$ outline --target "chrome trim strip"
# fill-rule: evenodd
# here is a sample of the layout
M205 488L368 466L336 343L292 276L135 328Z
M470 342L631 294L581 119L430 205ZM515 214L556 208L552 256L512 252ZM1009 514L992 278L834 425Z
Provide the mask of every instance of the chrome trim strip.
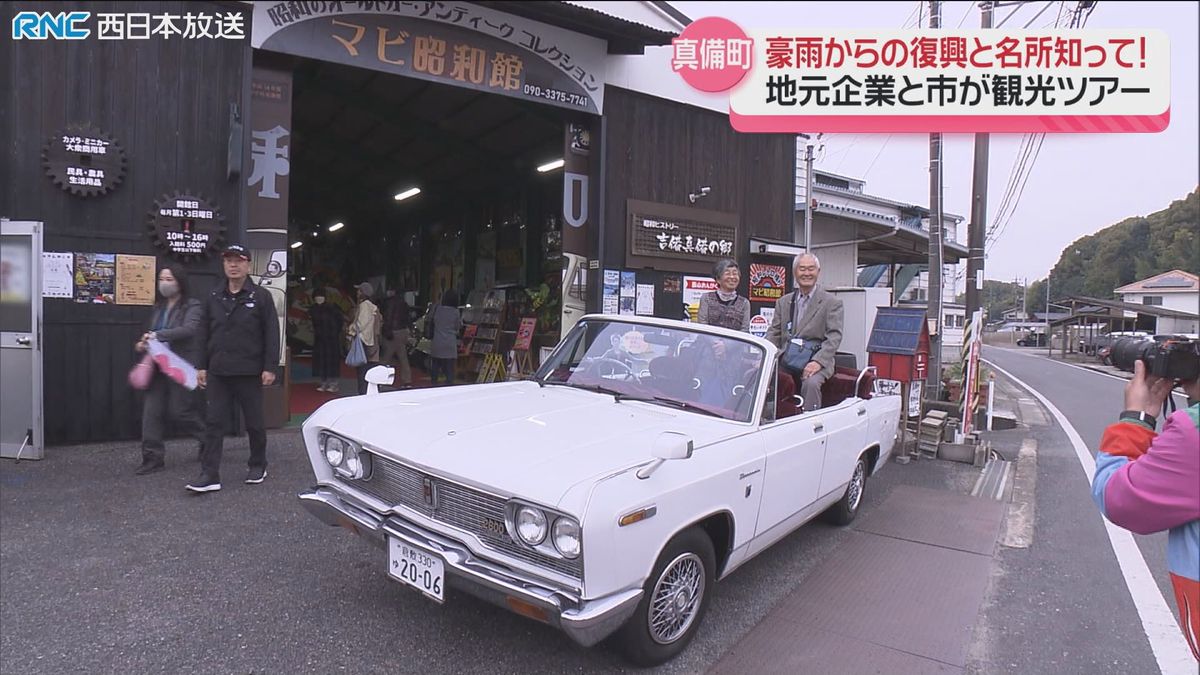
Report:
M321 521L331 525L342 525L345 518L374 544L384 547L389 536L436 553L442 557L447 567L447 582L474 596L507 609L509 597L543 609L548 623L561 629L574 641L583 646L591 646L602 640L623 625L636 609L643 593L641 588L629 589L596 599L584 600L576 593L569 593L548 587L541 581L478 558L462 544L422 529L397 517L384 518L355 506L332 489L318 486L298 496L304 507Z

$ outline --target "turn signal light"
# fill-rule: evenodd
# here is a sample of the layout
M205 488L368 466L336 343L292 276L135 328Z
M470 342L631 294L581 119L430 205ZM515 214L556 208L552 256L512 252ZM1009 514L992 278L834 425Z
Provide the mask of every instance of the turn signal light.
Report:
M512 611L518 614L544 623L548 623L548 618L545 610L537 606L509 595L506 600L509 607Z
M649 507L626 515L620 518L618 522L622 527L646 520L656 515L656 507Z

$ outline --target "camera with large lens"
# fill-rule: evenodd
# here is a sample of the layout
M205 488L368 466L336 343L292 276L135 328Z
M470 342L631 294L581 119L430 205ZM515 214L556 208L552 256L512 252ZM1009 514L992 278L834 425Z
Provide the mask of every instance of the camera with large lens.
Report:
M1110 357L1114 365L1124 370L1132 371L1136 360L1141 360L1145 363L1147 375L1174 380L1190 381L1200 377L1200 340L1192 339L1168 339L1162 342L1155 342L1137 338L1120 338L1113 343Z

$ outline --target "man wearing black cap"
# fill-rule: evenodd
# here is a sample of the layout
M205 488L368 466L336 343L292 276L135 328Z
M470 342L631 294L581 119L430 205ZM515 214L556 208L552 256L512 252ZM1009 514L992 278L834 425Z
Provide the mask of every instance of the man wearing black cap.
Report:
M188 490L199 493L221 490L219 472L226 424L230 418L234 402L240 406L250 443L249 471L245 483L260 484L266 477L266 443L262 388L273 384L279 356L278 316L270 293L249 280L251 255L241 244L231 244L223 252L223 266L226 283L213 289L204 303L204 323L207 339L199 370L199 385L207 390L207 433L201 462L202 471L199 479L187 485Z

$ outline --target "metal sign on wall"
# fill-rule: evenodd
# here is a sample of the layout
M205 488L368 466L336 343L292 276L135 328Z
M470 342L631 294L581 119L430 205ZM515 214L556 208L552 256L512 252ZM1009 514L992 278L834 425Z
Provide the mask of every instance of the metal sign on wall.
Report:
M172 256L186 260L204 256L218 249L223 243L225 230L219 209L204 197L185 192L176 192L158 199L148 219L151 236L156 245Z
M710 272L714 262L723 257L736 257L738 236L738 218L735 214L633 200L627 200L628 222L629 266L651 266L662 267L661 262L655 265L654 258L675 261L666 268L684 271Z
M254 48L335 62L534 101L594 114L602 113L607 43L602 40L473 4L430 2L255 2L251 42Z
M126 157L122 146L106 133L93 127L85 125L71 125L49 140L43 148L43 165L48 176L63 189L75 195L83 197L103 195L115 189L122 181L125 173Z
M753 302L769 302L774 303L782 297L786 290L787 271L786 266L754 263L750 265L750 295L749 299Z

